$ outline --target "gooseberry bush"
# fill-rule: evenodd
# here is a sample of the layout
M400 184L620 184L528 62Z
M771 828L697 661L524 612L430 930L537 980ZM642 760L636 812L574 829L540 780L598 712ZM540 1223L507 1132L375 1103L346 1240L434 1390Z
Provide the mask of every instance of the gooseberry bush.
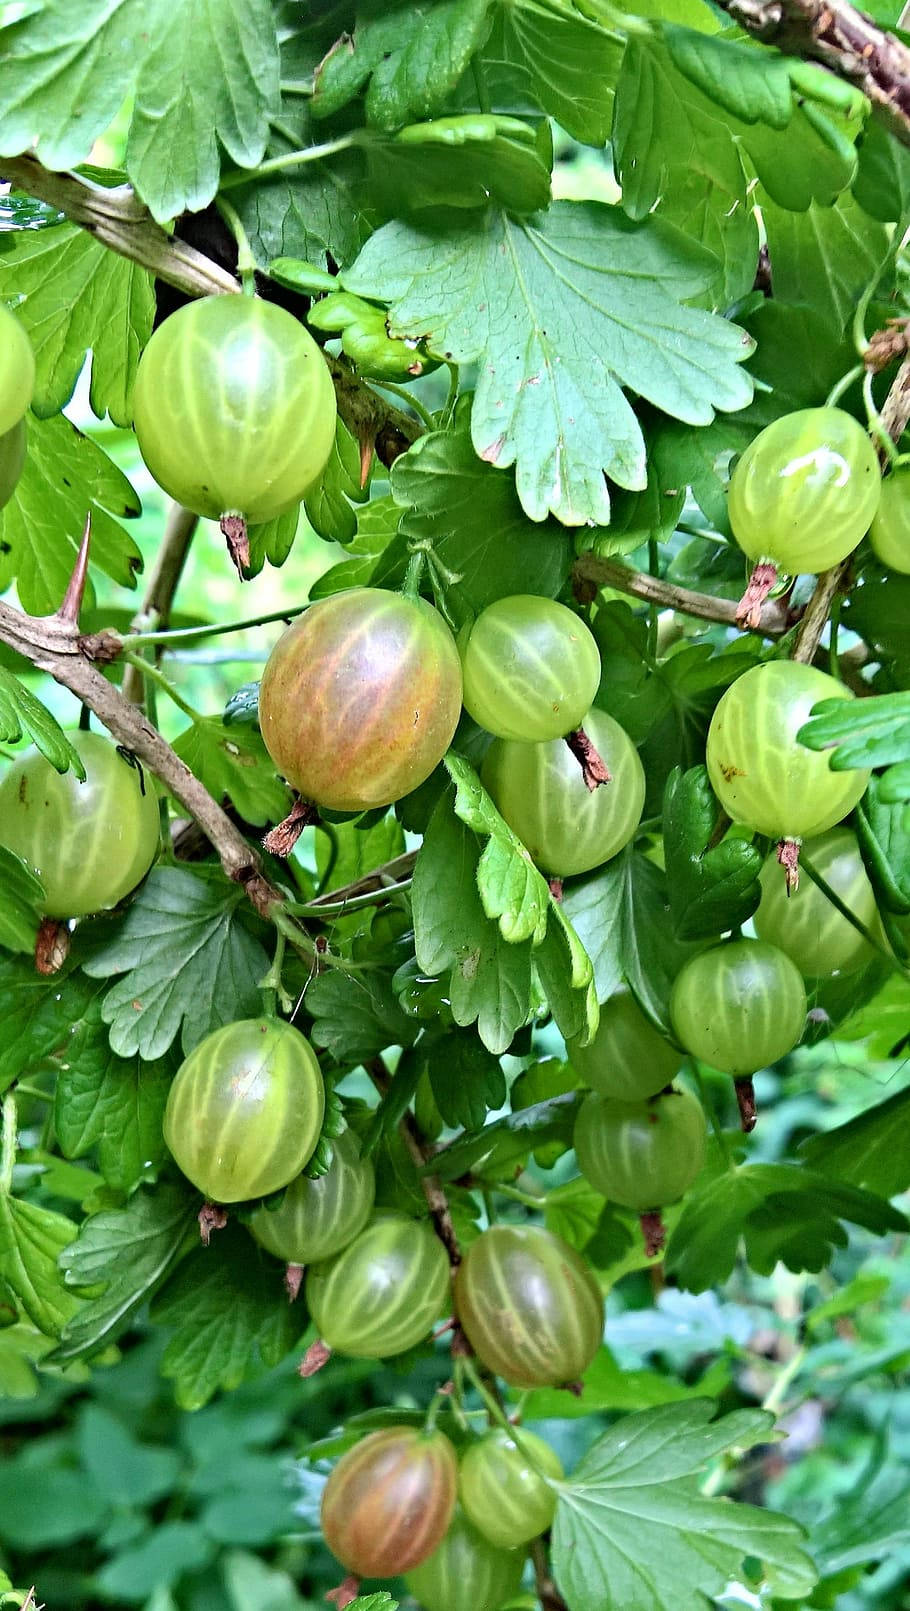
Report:
M623 14L605 0L210 0L208 6L0 0L0 1539L0 1607L136 1605L147 1611L310 1611L327 1599L367 1611L692 1611L729 1606L900 1611L910 1577L908 1394L910 1021L910 49L892 8L674 0Z

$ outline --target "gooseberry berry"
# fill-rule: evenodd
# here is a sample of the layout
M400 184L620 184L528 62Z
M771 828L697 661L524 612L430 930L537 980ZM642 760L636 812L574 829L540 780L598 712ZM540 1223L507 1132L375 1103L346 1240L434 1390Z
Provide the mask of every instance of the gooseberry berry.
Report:
M335 390L320 349L300 322L283 308L254 296L216 295L195 300L170 315L153 334L139 361L134 392L134 424L140 451L149 471L166 492L199 515L213 519L236 514L252 524L271 520L294 506L323 471L334 441L336 417Z
M690 958L676 978L670 997L670 1015L676 1037L690 1053L717 1069L742 1079L780 1059L793 1049L804 1031L807 1003L802 978L789 956L762 940L742 939L717 945Z
M654 1094L670 1083L680 1064L681 1054L647 1019L630 990L623 987L601 1005L598 1029L588 1046L581 1046L575 1041L566 1043L571 1065L589 1086L603 1096L628 1101L636 1101Z
M502 1549L513 1549L537 1537L551 1526L556 1506L556 1490L547 1477L557 1483L564 1475L562 1464L557 1454L544 1439L522 1427L517 1443L501 1428L496 1428L469 1446L460 1463L458 1475L458 1493L461 1504L468 1518L487 1540Z
M0 436L5 435L24 415L32 400L35 377L35 362L31 344L22 324L4 304L0 301Z
M455 1276L455 1304L459 1321L477 1355L488 1368L515 1386L562 1385L579 1377L595 1356L603 1333L603 1299L594 1276L579 1253L554 1234L538 1226L493 1225L469 1245Z
M640 1213L677 1202L703 1167L706 1145L706 1122L699 1100L686 1090L673 1090L642 1101L620 1101L591 1093L582 1105L575 1124L574 1143L580 1171L596 1191L613 1202Z
M306 1039L292 1024L270 1017L234 1021L207 1034L185 1058L170 1088L163 1121L164 1139L182 1173L209 1198L221 1204L259 1198L285 1186L298 1175L313 1153L320 1134L324 1111L324 1086L316 1055Z
M744 451L733 470L727 501L731 526L738 544L753 561L768 560L789 575L826 570L850 554L865 534L876 511L881 490L881 476L877 456L869 435L853 417L840 409L826 406L801 410L782 416L760 432Z
M444 1433L397 1426L370 1433L341 1457L326 1483L321 1502L321 1526L327 1545L346 1569L360 1577L388 1578L415 1568L438 1548L451 1522L456 1499L457 1461L454 1448Z
M876 952L856 927L839 911L810 876L802 878L798 890L788 894L780 876L775 856L767 858L760 875L762 897L753 919L757 935L782 950L806 977L828 977L836 973L846 974L862 968L873 960ZM819 875L866 928L875 931L879 921L875 894L864 866L855 835L848 828L838 827L804 843L803 852Z
M476 722L499 738L527 742L541 742L561 737L580 726L590 708L599 685L601 666L596 640L583 621L568 607L549 598L515 594L492 603L477 617L463 650L464 706Z
M160 828L159 805L150 777L126 759L109 739L97 733L80 731L67 734L85 767L86 779L81 783L73 770L60 774L35 747L15 758L0 782L0 842L21 857L38 876L45 891L44 915L58 919L83 916L115 906L146 876L158 852Z
M25 418L23 417L0 436L0 508L9 502L18 483L25 462L27 438Z
M910 574L910 466L900 465L883 480L880 502L868 532L869 542L877 558L890 569L903 574Z
M357 1138L348 1130L334 1140L332 1162L326 1173L310 1180L304 1173L290 1182L279 1205L273 1210L264 1207L256 1211L249 1222L252 1234L261 1245L286 1262L303 1265L332 1256L348 1244L366 1225L372 1209L375 1191L374 1169L369 1159L361 1157Z
M279 639L266 665L260 689L259 710L263 738L276 767L305 798L328 810L357 811L389 804L422 784L441 759L454 735L461 709L461 666L454 638L439 613L423 600L380 589L356 588L312 604Z
M357 1357L383 1359L408 1350L426 1337L439 1317L450 1290L448 1259L440 1241L427 1221L416 1221L398 1213L378 1214L357 1237L332 1259L310 1266L305 1284L308 1308L324 1343L332 1350Z
M418 1567L406 1574L407 1586L424 1611L498 1611L518 1590L524 1567L524 1552L520 1550L504 1551L491 1544L457 1508L450 1528L436 1551Z
M640 820L645 796L644 772L636 749L620 725L603 711L590 709L583 728L609 769L612 780L590 792L576 757L561 738L537 745L498 738L488 749L481 768L481 779L501 815L527 848L534 862L544 871L560 877L587 871L609 860L631 839Z

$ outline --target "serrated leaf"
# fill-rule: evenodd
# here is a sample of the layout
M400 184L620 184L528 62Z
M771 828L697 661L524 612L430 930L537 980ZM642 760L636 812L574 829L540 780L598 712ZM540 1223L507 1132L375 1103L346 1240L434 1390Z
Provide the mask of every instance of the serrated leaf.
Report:
M369 497L369 484L362 482L359 446L339 416L337 421L334 442L328 462L321 476L305 497L304 508L311 526L324 539L342 544L350 543L357 532L357 516L351 505L365 502Z
M4 1004L3 1037L0 1046L0 1092L51 1054L68 1043L73 1025L86 1009L97 989L70 963L51 980L37 974L32 958L16 957L0 961L0 996Z
M0 512L0 590L7 588L15 577L22 607L35 615L48 614L58 609L74 565L88 512L92 519L91 562L123 587L134 588L143 562L137 545L114 516L134 517L141 507L126 478L96 443L85 436L62 414L45 420L29 419L28 453L23 471L10 501Z
M833 750L828 762L833 771L861 768L883 767L894 763L910 761L910 691L900 691L860 700L828 699L814 707L810 719L797 733L799 742L816 751Z
M433 1096L440 1114L447 1125L475 1129L483 1126L488 1112L500 1109L506 1100L506 1083L500 1062L471 1034L466 1032L449 1034L428 1044L425 1054Z
M292 794L278 777L258 730L250 725L227 725L216 717L206 717L195 721L174 740L173 748L194 774L217 800L227 797L245 821L258 825L281 821L290 809Z
M581 1045L586 1045L596 1031L599 1019L599 1009L592 962L561 904L551 900L545 939L533 952L533 961L556 1025L565 1040L577 1039Z
M81 1226L78 1238L65 1251L59 1260L68 1288L103 1289L100 1295L91 1296L65 1328L53 1360L63 1361L100 1352L116 1339L181 1258L199 1241L197 1217L200 1197L188 1184L158 1186L154 1191L141 1187L123 1208L92 1215Z
M568 1147L571 1143L575 1119L582 1101L582 1093L572 1092L536 1104L491 1122L481 1130L455 1139L435 1152L426 1168L445 1181L456 1180L467 1172L496 1177L512 1163L525 1157L529 1151L547 1143L559 1141Z
M773 52L721 36L713 36L667 22L663 26L663 33L675 66L711 99L743 121L750 123L762 121L777 129L784 129L792 117L793 103L787 59Z
M624 39L565 0L517 0L503 9L501 44L503 59L518 69L532 97L578 141L601 148L610 137L614 88L623 56ZM499 35L491 43L491 49L499 50Z
M185 1054L212 1029L262 1010L258 983L269 967L266 952L240 920L245 894L221 881L210 882L182 868L155 868L125 914L108 928L108 938L82 965L92 979L125 974L106 994L102 1011L110 1030L111 1047L123 1058L138 1054L149 1062L164 1055L179 1033Z
M571 1611L622 1611L634 1605L638 1611L672 1611L681 1604L707 1607L741 1571L745 1556L757 1558L774 1593L786 1598L802 1598L817 1580L814 1565L801 1546L805 1535L796 1523L774 1512L701 1495L696 1479L711 1457L769 1440L774 1418L762 1411L739 1411L713 1422L716 1405L704 1399L644 1411L625 1418L598 1439L559 1492L552 1544L552 1571Z
M78 1299L65 1289L58 1265L59 1254L76 1238L77 1226L62 1215L0 1192L0 1277L14 1294L25 1316L45 1335L56 1337L67 1320L79 1307Z
M903 1090L830 1130L810 1136L800 1144L799 1151L809 1167L839 1182L864 1188L884 1198L892 1197L910 1187L910 1161L903 1147L895 1145L895 1137L903 1134L910 1114L910 1090Z
M178 1060L173 1056L149 1063L135 1056L121 1059L110 1048L99 992L72 1034L60 1059L54 1097L54 1121L60 1147L67 1159L83 1157L97 1145L99 1166L108 1184L128 1192L143 1178L153 1178L168 1155L162 1133L163 1112Z
M883 124L872 118L866 124L859 147L858 170L852 187L854 196L865 213L882 222L895 222L904 217L910 207L910 154Z
M739 366L752 349L751 338L726 321L682 305L711 279L716 259L655 219L635 226L617 209L595 204L556 203L544 216L520 222L493 213L483 224L449 228L444 236L396 221L377 231L343 279L349 290L391 301L390 334L423 336L431 353L462 363L482 360L472 411L472 438L477 454L502 468L515 464L518 496L529 517L541 521L550 510L565 524L609 523L609 501L604 474L625 488L645 486L645 448L641 428L620 387L632 388L671 415L694 424L708 424L716 409L737 409L749 401L753 383ZM588 333L582 348L577 343L579 327Z
M625 1414L704 1396L705 1388L689 1387L656 1370L621 1368L608 1347L602 1346L582 1379L580 1392L569 1400L564 1389L533 1389L526 1400L528 1420L582 1418L604 1411Z
M43 887L22 859L0 844L0 946L32 956L44 897Z
M134 1437L120 1419L100 1404L89 1402L80 1407L76 1437L82 1466L99 1490L112 1504L119 1505L127 1493L132 1504L140 1506L151 1504L171 1492L176 1483L182 1460L175 1449L144 1444Z
M154 310L153 282L150 273L96 241L84 228L67 223L54 230L24 231L15 236L11 249L0 255L0 295L17 299L17 317L28 333L36 357L36 387L32 407L41 418L55 414L69 401L89 349L92 353L91 406L100 418L107 412L118 426L132 425L132 390L140 354L151 333Z
M844 195L832 206L825 207L814 201L806 212L797 213L763 200L762 213L773 267L775 295L783 301L808 303L839 335L850 324L857 299L869 283L876 279L890 251L890 231L866 215L850 195Z
M882 905L890 912L905 914L910 912L910 807L901 801L894 803L884 799L881 779L873 777L856 809L854 818L857 836L868 873Z
M355 1066L395 1045L408 1046L415 1039L420 1026L401 1009L387 975L379 972L360 975L346 975L337 969L313 979L305 997L306 1007L313 1018L312 1037L316 1044L327 1049L336 1062Z
M700 1292L730 1276L742 1237L750 1267L760 1274L769 1275L778 1261L795 1271L820 1270L830 1262L835 1250L848 1244L842 1219L879 1233L907 1229L907 1219L886 1201L856 1187L840 1184L814 1170L794 1164L756 1164L727 1171L690 1191L667 1247L666 1268L686 1290Z
M445 758L445 765L456 787L454 809L457 816L486 841L477 869L477 881L481 902L487 917L498 922L502 937L513 944L530 940L533 946L541 944L545 935L551 898L547 882L535 866L527 850L499 814L473 768L460 756L450 753Z
M390 496L370 502L358 512L356 537L347 546L348 557L323 574L310 590L310 600L314 602L319 599L348 588L369 585L374 581L375 573L383 564L383 557L396 538L400 519L400 512ZM406 552L402 552L400 569L402 580L407 562Z
M161 1360L161 1373L174 1381L177 1401L183 1409L194 1410L207 1403L218 1388L231 1389L282 1359L305 1326L305 1315L292 1309L274 1263L258 1255L246 1229L233 1221L213 1238L210 1248L198 1248L158 1293L151 1308L154 1322L176 1328Z
M24 684L5 667L0 666L0 743L16 743L27 733L39 750L57 771L64 772L72 768L81 782L85 780L85 769L80 756L52 714L31 692Z
M389 4L387 0L360 0L353 35L342 35L317 70L312 106L313 115L324 119L342 108L367 85L365 100L367 120L381 129L393 130L417 118L431 117L445 108L449 96L488 32L491 0L443 0L436 4Z
M758 880L763 862L762 854L746 840L729 836L711 846L721 814L704 766L697 766L684 773L679 767L669 776L664 795L663 836L670 908L676 935L683 940L710 938L743 924L757 909L762 893Z

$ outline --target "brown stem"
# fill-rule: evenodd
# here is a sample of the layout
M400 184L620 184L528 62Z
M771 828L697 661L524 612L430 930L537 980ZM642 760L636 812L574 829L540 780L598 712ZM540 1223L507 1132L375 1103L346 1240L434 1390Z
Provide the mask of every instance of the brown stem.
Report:
M421 1173L430 1155L424 1145L411 1115L405 1114L399 1124L399 1132L406 1148L418 1170L421 1186L433 1220L436 1233L446 1249L453 1273L461 1261L461 1253L446 1194L438 1177ZM392 1080L382 1056L371 1059L365 1066L369 1075L380 1094L385 1095Z
M804 664L812 664L827 623L833 601L849 569L852 555L837 565L819 575L815 589L805 609L790 658Z
M298 798L285 818L263 837L263 847L272 854L285 858L290 855L305 828L320 821L318 809L312 802Z
M536 1591L543 1611L567 1611L566 1604L550 1574L548 1557L544 1540L539 1537L532 1542L530 1552L535 1575Z
M577 558L573 566L573 578L576 584L593 584L614 589L650 603L655 603L676 611L730 627L736 627L738 605L733 601L679 587L664 580L632 569L614 560L604 558L588 550ZM779 637L793 624L787 603L781 599L765 602L762 608L758 625L751 629L765 637Z
M910 146L910 48L844 0L719 0L719 4L747 31L793 55L817 61L867 95L885 123L902 143Z
M588 791L593 793L597 788L612 781L612 775L591 739L582 726L565 736L565 742L581 767L583 780Z
M166 629L176 591L199 519L193 512L176 503L172 503L168 513L164 535L149 576L141 606L132 619L130 632L141 633ZM125 697L137 705L143 702L144 692L142 674L137 666L128 663L124 668L122 688ZM161 652L160 645L155 652L156 662Z
M774 564L762 561L756 564L753 568L745 591L736 607L736 623L739 627L757 631L760 627L763 607L777 580L777 570Z
M903 361L889 390L880 412L883 425L895 443L899 441L910 422L910 356Z

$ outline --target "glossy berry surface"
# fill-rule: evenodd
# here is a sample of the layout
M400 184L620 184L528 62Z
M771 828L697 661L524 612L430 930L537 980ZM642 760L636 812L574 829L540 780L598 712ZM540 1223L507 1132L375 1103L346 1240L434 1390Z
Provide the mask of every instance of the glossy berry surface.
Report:
M822 407L802 410L783 416L764 429L747 447L734 468L728 495L729 519L738 544L753 561L767 558L790 575L827 569L846 557L859 544L875 514L882 488L877 454L866 431L853 417L838 408Z
M390 1213L379 1215L334 1258L311 1267L306 1278L306 1296L310 1314L323 1341L335 1351L362 1358L383 1359L405 1351L428 1336L448 1300L450 1290L449 1267L445 1251L429 1223Z
M560 1480L564 1474L559 1456L544 1439L523 1428L519 1431L520 1447L502 1428L496 1428L469 1446L460 1463L458 1481L459 1499L467 1517L489 1542L503 1549L515 1548L540 1535L551 1525L556 1507L556 1491L545 1478Z
M328 368L315 341L295 318L279 306L245 295L216 295L191 302L169 316L153 334L140 359L134 393L134 425L142 457L154 478L168 494L199 515L216 520L226 513L240 513L250 524L271 520L294 506L323 472L334 441L336 418L335 394Z
M808 1004L801 975L789 957L765 941L744 939L714 947L690 959L677 977L671 994L670 1013L676 1036L690 1053L717 1069L740 1079L769 1066L792 1050L802 1036Z
M5 435L24 415L32 400L35 377L35 362L31 344L21 321L0 301L0 436Z
M890 569L903 574L910 574L910 466L899 466L883 481L880 502L868 532L869 542L877 558Z
M593 1094L584 1101L575 1124L574 1143L579 1169L595 1190L618 1205L641 1212L668 1206L680 1198L698 1174L704 1162L706 1143L706 1121L700 1102L686 1090L678 1090L637 1102L619 1101Z
M829 977L835 973L852 973L870 963L876 955L871 945L828 898L805 871L796 890L788 894L775 854L770 854L760 874L762 898L753 920L757 935L786 953L805 977ZM875 894L864 866L855 835L848 828L839 827L804 843L800 860L807 860L860 922L874 933L879 923Z
M790 661L771 661L747 670L728 688L717 705L708 733L706 757L711 786L730 818L774 839L820 834L837 823L851 811L865 791L871 773L867 770L832 771L827 752L810 750L798 741L798 731L808 722L813 706L828 699L853 699L853 693L834 678L810 666Z
M321 1528L328 1547L348 1571L361 1577L388 1578L415 1568L438 1548L451 1522L455 1504L458 1466L454 1448L448 1438L438 1430L428 1434L412 1427L389 1427L366 1436L340 1458L328 1479L321 1501Z
M112 907L129 894L146 875L158 853L160 824L158 801L150 777L129 763L106 736L82 731L67 734L85 767L86 779L81 783L72 769L60 775L36 748L23 753L6 769L0 781L0 842L21 857L38 876L45 889L44 915L58 919L83 916Z
M407 1574L407 1587L424 1611L498 1611L518 1590L524 1567L524 1552L520 1550L504 1551L491 1544L457 1508L450 1528L438 1549L420 1566Z
M319 1138L324 1112L324 1085L316 1056L308 1041L295 1027L277 1018L265 1017L235 1021L208 1034L184 1060L170 1088L164 1118L164 1138L181 1171L208 1198L218 1203L233 1203L267 1195L292 1181L308 1162Z
M631 838L641 818L645 792L644 772L637 751L620 725L606 713L592 708L584 719L584 729L609 769L611 781L589 792L579 762L562 738L535 745L497 738L489 748L482 764L481 778L501 815L525 845L537 867L559 878L591 870L617 854Z
M583 1047L574 1042L567 1043L567 1052L572 1066L583 1080L600 1095L627 1101L636 1101L654 1094L672 1081L681 1061L681 1053L648 1021L629 988L622 988L601 1005L598 1029L589 1044Z
M26 423L24 417L0 436L0 508L9 502L18 483L26 459L27 437Z
M361 1157L357 1138L348 1130L332 1142L333 1156L328 1172L310 1180L304 1173L291 1181L280 1204L273 1210L262 1207L251 1217L250 1228L257 1242L286 1262L303 1265L332 1256L346 1246L364 1228L371 1214L375 1192L374 1170L370 1159Z
M463 653L464 706L475 721L498 738L537 743L558 738L580 726L592 704L600 679L600 657L595 639L586 625L574 612L556 601L532 595L515 595L495 601L482 612L474 624Z
M562 1385L578 1378L591 1362L600 1345L603 1329L603 1300L595 1278L579 1254L559 1237L541 1227L496 1225L481 1234L467 1249L455 1279L455 1302L459 1321L477 1355L489 1369L515 1386Z
M425 601L378 589L356 588L311 605L280 638L267 662L260 687L259 710L263 738L276 767L304 797L329 810L358 811L391 803L423 783L446 752L460 716L462 687L461 666L454 638L440 614Z

